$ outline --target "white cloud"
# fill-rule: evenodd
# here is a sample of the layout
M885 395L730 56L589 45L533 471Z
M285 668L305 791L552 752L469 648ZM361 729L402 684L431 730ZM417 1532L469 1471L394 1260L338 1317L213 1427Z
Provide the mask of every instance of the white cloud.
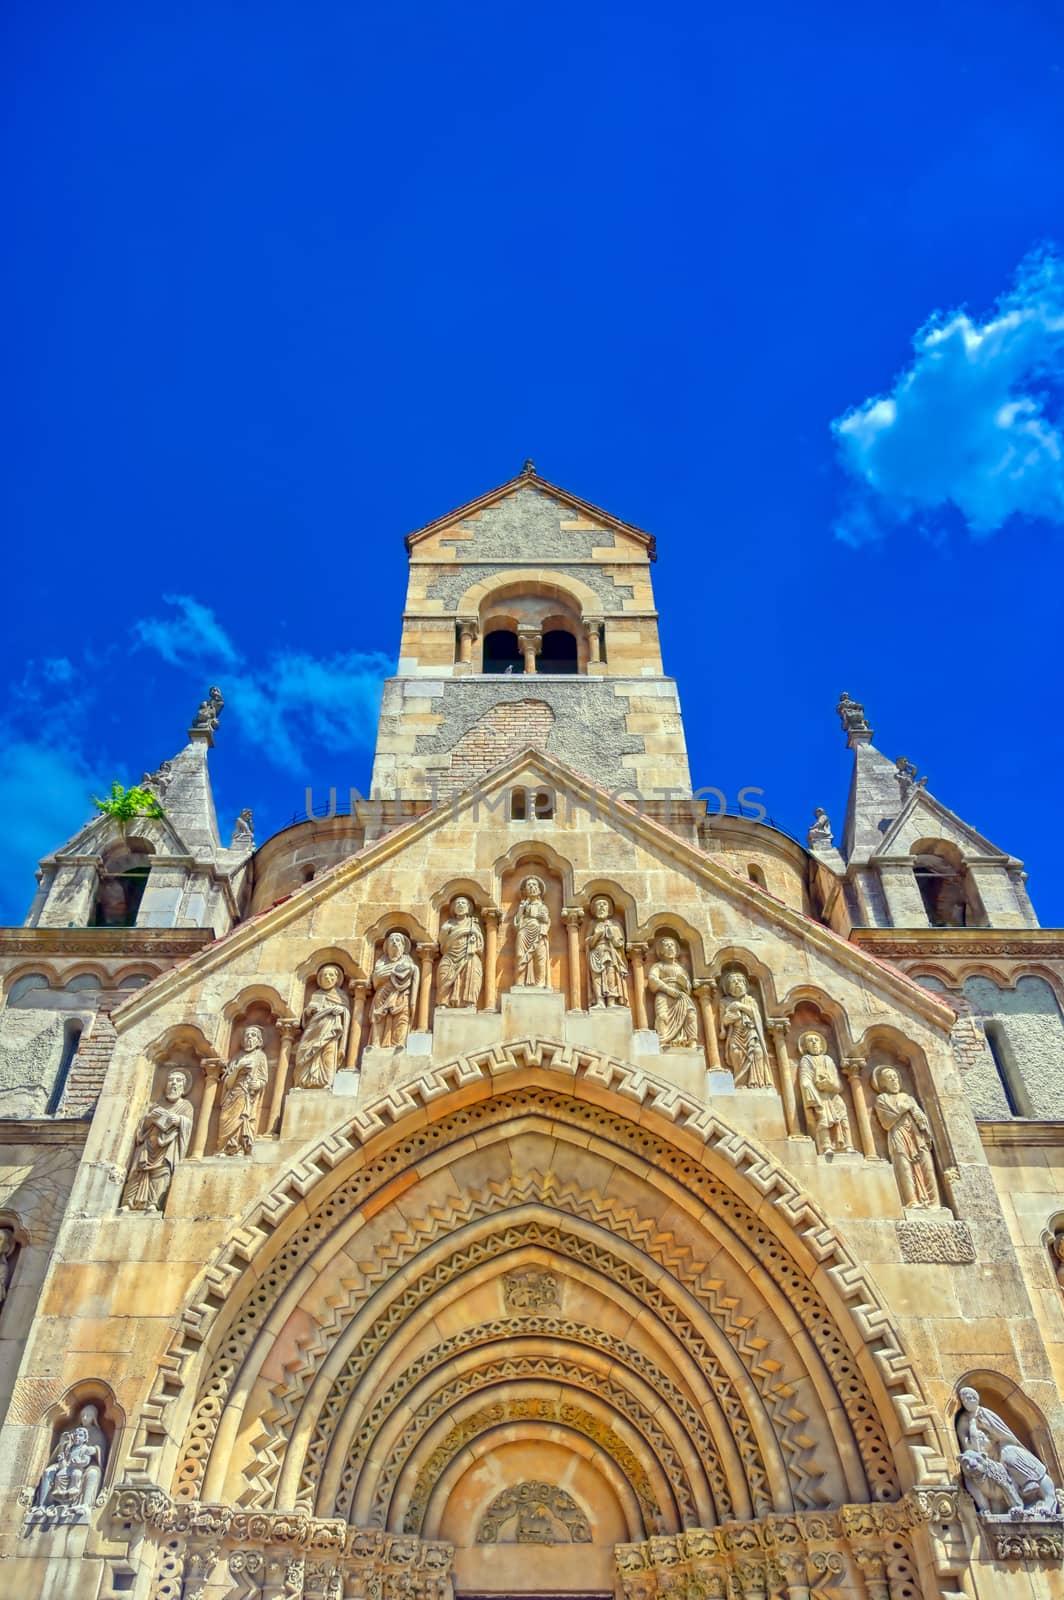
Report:
M892 525L953 506L975 536L988 536L1017 515L1064 525L1064 446L1059 413L1064 374L1064 260L1052 250L1031 253L1020 265L1013 285L983 322L961 309L935 315L913 336L914 362L898 376L889 394L872 397L832 422L841 462L852 482L836 525L837 537L855 545L883 535Z
M298 652L277 652L270 660L265 670L232 678L226 688L227 710L231 707L244 735L274 764L289 771L305 771L308 765L307 748L313 744L332 752L373 747L382 683L395 664L380 653L341 652L325 659Z
M180 666L208 660L224 666L238 664L243 658L210 608L189 595L164 595L164 601L178 610L178 617L141 619L134 624L134 633L141 647L154 649L170 664Z

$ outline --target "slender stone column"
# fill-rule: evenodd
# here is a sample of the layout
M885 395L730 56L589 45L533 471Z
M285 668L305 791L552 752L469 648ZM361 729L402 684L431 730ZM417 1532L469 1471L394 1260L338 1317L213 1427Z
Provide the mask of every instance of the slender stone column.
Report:
M433 958L438 951L436 942L420 942L415 946L420 968L420 983L415 1026L418 1032L428 1032L432 969Z
M602 621L602 617L587 617L584 619L589 655L589 665L598 665L601 661L601 640L600 629Z
M345 1070L356 1070L359 1046L361 1042L365 1004L369 989L369 980L364 978L357 978L349 981L348 988L352 998L352 1006L345 1057Z
M205 1057L201 1063L204 1075L204 1089L197 1122L194 1131L189 1155L191 1159L198 1159L204 1156L221 1075L226 1064L220 1057Z
M786 1038L789 1018L769 1019L768 1025L772 1035L779 1073L781 1094L788 1138L801 1136L797 1113L795 1081Z
M268 1133L279 1133L285 1087L288 1073L292 1047L299 1030L298 1020L291 1018L279 1019L277 1024L280 1037L279 1055L272 1087L267 1126Z
M478 625L475 619L460 618L458 622L459 640L459 663L470 667L472 663L473 647L478 634Z
M495 1011L497 1002L496 977L498 946L498 932L501 913L498 907L484 906L482 913L485 931L484 972L484 997L483 1008L488 1011Z
M642 942L628 945L628 954L632 964L633 986L633 1010L636 1030L646 1030L648 1026L646 1003L646 983L645 962L649 949L648 943Z
M567 932L568 958L568 985L569 1009L576 1011L582 1010L582 981L580 955L579 929L583 919L583 910L577 906L563 909L563 917Z
M717 987L716 980L709 978L696 980L693 988L700 1007L702 1020L707 1070L712 1073L718 1073L723 1070L720 1056L714 1004Z
M864 1073L867 1064L863 1057L856 1055L844 1058L841 1069L849 1082L862 1150L866 1159L873 1160L878 1158L867 1100Z
M524 657L524 671L526 675L536 673L536 656L542 648L542 633L537 629L519 625L518 632L518 641Z

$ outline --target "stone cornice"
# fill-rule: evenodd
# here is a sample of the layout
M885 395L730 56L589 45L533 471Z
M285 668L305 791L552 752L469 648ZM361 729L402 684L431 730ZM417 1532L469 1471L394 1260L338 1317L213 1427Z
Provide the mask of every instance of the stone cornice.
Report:
M109 956L124 958L135 955L182 959L192 956L216 939L213 930L201 928L113 928L9 927L0 929L0 955Z
M1021 959L1034 956L1064 958L1064 929L1017 928L911 929L886 928L880 929L856 928L851 931L851 943L872 954L890 959L991 956Z
M1009 1148L1064 1148L1064 1120L1013 1119L1006 1121L991 1121L977 1120L978 1133L984 1148L998 1147Z
M58 1144L82 1147L87 1137L90 1123L88 1118L0 1119L0 1147L15 1145Z

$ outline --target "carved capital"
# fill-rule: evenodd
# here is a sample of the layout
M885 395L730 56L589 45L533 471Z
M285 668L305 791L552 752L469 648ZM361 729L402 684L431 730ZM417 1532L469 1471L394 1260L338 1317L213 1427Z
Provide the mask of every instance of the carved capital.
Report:
M479 633L479 623L476 617L461 616L457 618L457 625L460 636L474 641Z
M416 953L419 959L423 964L432 959L439 953L439 945L434 941L423 941L416 943L415 947Z
M203 1057L200 1063L206 1082L216 1084L219 1080L222 1073L225 1069L227 1064L223 1058L216 1056Z
M283 1018L278 1020L277 1027L281 1038L291 1044L300 1031L300 1024L297 1018Z
M632 942L627 947L627 953L630 958L644 961L649 953L650 946L648 942Z
M485 904L480 913L485 923L493 923L497 925L502 915L500 907Z
M584 912L582 908L578 907L565 907L562 913L562 919L567 926L572 926L579 927L584 917Z

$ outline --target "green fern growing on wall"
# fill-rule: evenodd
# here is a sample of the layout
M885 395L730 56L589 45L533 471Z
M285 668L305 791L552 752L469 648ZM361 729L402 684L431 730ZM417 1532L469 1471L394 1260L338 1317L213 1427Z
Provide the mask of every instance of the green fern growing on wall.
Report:
M102 799L93 795L93 803L98 811L113 818L123 830L129 822L139 817L160 818L165 815L163 808L155 795L146 788L136 785L126 788L119 782L113 780L108 797Z

